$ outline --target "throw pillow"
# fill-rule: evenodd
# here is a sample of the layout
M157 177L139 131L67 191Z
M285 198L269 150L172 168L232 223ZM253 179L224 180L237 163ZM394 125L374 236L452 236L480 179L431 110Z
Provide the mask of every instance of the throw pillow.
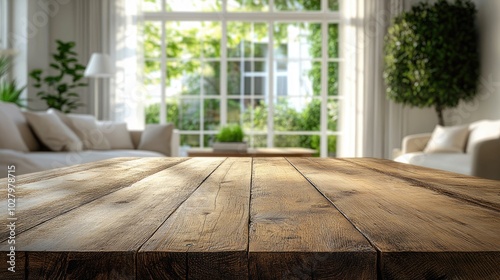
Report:
M49 113L56 115L75 133L83 143L83 148L87 150L110 150L110 145L108 141L104 136L102 132L98 127L95 119L92 115L88 115L70 114L67 115L55 109L49 109L48 112Z
M431 138L423 152L428 153L463 153L467 139L469 131L467 126L459 126L445 127L437 125L432 134Z
M128 131L126 123L102 122L97 125L110 145L111 149L135 149L129 132Z
M144 131L141 136L141 140L138 147L138 150L144 150L155 151L163 154L169 156L171 155L171 144L170 146L174 125L172 124L165 125L147 125Z
M13 121L1 111L0 112L0 149L8 149L17 151L22 152L29 152L29 150L22 138L21 134Z
M36 138L34 133L30 127L27 120L25 116L21 110L18 106L12 103L2 102L0 100L0 109L5 115L11 119L18 129L22 138L23 138L24 142L30 151L36 151L40 150L40 145Z
M82 115L70 114L67 116L71 121L72 125L71 127L78 136L82 141L85 149L90 150L109 150L111 145L98 127L96 121L94 117L90 115Z
M493 139L500 138L500 121L494 121L484 120L473 123L469 126L470 132L468 139L466 150L467 153L471 153L474 149L477 144L484 141Z
M81 151L83 146L78 136L59 119L55 114L43 113L25 112L25 116L26 116L30 125L41 142L45 144L51 151Z

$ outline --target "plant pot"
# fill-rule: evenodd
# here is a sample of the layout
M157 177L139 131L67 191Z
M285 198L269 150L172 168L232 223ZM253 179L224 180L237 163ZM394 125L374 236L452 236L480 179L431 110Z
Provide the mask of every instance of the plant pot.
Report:
M248 146L246 142L216 142L214 143L213 144L213 148L214 152L237 152L246 153L248 148Z

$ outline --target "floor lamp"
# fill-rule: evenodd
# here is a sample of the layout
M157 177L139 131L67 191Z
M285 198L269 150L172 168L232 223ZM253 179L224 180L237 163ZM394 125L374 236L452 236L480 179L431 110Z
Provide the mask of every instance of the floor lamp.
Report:
M96 78L94 85L95 86L94 95L94 111L96 119L99 119L98 114L98 92L99 86L98 84L99 78L110 78L113 74L111 60L109 55L100 53L93 53L85 71L84 74L85 77Z

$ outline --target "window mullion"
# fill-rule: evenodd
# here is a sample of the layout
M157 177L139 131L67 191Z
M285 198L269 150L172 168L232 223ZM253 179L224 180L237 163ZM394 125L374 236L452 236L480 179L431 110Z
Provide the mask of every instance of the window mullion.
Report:
M227 105L228 101L227 96L228 95L227 88L227 61L228 63L227 56L227 21L223 20L221 23L222 27L221 46L221 59L220 72L221 70L220 77L220 87L221 91L220 93L221 97L220 106L220 122L221 126L227 125L227 112L228 108ZM223 9L225 12L226 1L224 0L223 3Z

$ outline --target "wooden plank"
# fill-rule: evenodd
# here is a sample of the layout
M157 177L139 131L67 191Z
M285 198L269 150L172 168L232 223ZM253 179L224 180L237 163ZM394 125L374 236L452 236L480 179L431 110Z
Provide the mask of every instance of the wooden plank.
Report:
M284 158L271 158L261 159L255 158L251 202L251 218L249 240L250 275L252 279L282 279L286 276L290 279L330 279L334 276L341 275L349 275L349 279L376 279L376 252L369 243L337 209L327 200L299 173Z
M354 160L346 159L345 160L383 173L392 176L406 180L411 184L434 190L449 196L454 197L498 210L500 210L500 181L490 180L434 169L400 163L389 160L385 160L368 158Z
M116 164L137 159L132 157L125 157L121 158L116 158L76 165L52 169L23 175L18 176L16 181L19 185L32 183L46 180L62 176L68 174L84 171L91 169L99 169Z
M28 229L94 200L118 190L129 186L143 178L186 160L179 158L143 158L134 160L120 161L113 161L104 168L96 168L82 171L78 168L71 169L77 172L62 171L60 176L45 180L22 185L16 184L16 233L18 234ZM9 231L7 227L0 227L0 235L4 238L0 241L5 241ZM8 217L7 207L0 207L0 217ZM0 205L7 205L6 196L1 199ZM58 174L57 170L52 174Z
M249 208L252 162L250 158L228 158L171 216L142 247L138 256L138 274L141 279L181 279L189 277L195 279L248 279L248 266L247 259Z
M500 234L500 216L498 211L490 209L452 197L447 196L433 190L412 185L409 181L366 168L354 163L355 159L349 161L328 159L311 160L290 158L289 161L321 191L380 251L380 275L385 279L447 279L458 274L461 279L476 279L478 274L487 275L486 279L500 279ZM480 189L481 184L472 186Z
M189 197L192 193L224 160L223 158L205 158L203 159L191 159L151 175L125 188L120 189L43 223L17 236L16 241L18 251L28 253L28 273L30 278L44 278L47 270L52 275L66 275L76 268L80 271L91 270L95 267L101 268L100 275L113 275L115 279L127 279L136 275L130 269L116 270L115 267L136 267L136 253L139 248L158 228L179 205ZM119 264L109 266L109 271L104 264L113 264L116 254L120 255ZM85 181L67 183L68 186L84 184ZM101 185L88 186L97 192ZM5 251L6 243L2 243L0 250ZM101 176L108 175L107 168ZM79 253L89 253L90 255L79 255ZM172 160L162 159L168 163Z
M2 257L0 263L0 279L18 280L22 280L27 279L25 272L26 258L26 254L23 252L14 252L14 258L12 259L7 254L13 255L9 252L2 252ZM9 262L13 261L13 263ZM8 269L14 270L12 271Z

